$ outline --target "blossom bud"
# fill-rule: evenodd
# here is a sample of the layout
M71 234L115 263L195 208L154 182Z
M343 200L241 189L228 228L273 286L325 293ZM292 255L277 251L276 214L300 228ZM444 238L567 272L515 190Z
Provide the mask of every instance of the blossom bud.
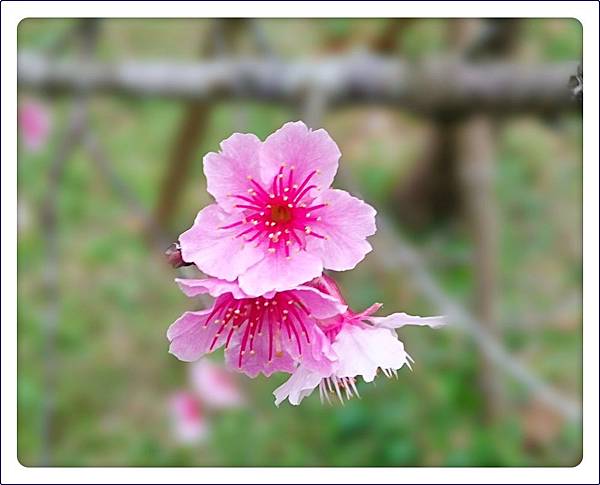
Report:
M165 255L169 264L174 268L180 268L178 267L189 266L193 264L191 263L185 262L182 257L181 250L180 246L178 242L173 242L165 252Z

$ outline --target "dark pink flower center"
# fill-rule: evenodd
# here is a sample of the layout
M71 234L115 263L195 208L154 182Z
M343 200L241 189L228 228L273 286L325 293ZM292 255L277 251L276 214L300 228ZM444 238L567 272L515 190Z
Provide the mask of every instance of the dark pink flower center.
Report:
M303 351L303 344L300 334L304 336L305 343L310 344L310 338L305 323L306 319L311 317L309 310L292 292L282 292L269 299L263 297L240 299L234 299L231 294L222 295L216 300L215 304L204 325L206 329L210 324L219 326L210 346L209 351L213 350L222 335L226 335L225 349L228 349L234 334L239 334L241 338L237 366L241 368L244 356L247 353L254 356L257 339L264 338L268 340L268 362L271 363L274 355L281 355L287 337L288 342L295 342L299 356Z
M318 212L329 204L325 203L312 205L315 198L310 195L311 190L319 188L311 182L318 171L314 170L301 181L296 182L294 174L296 168L291 165L287 173L283 173L287 165L282 165L279 171L268 188L264 187L250 176L248 176L249 186L246 194L229 194L242 202L234 206L242 211L242 219L236 222L220 228L225 229L239 227L240 232L234 237L242 238L247 242L255 242L256 246L265 245L269 252L277 254L284 254L287 258L291 257L291 249L306 249L306 237L314 237L327 240L327 236L314 231L313 225L321 220Z

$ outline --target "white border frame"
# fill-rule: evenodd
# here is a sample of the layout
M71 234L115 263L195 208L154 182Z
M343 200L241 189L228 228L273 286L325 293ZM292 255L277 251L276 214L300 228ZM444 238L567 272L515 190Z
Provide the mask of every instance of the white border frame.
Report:
M1 150L1 234L2 238L1 331L2 396L1 403L1 483L193 483L400 483L598 483L598 325L599 321L598 302L598 180L598 26L599 6L597 2L467 2L463 1L433 2L244 2L130 2L1 2L2 95L1 114L2 141ZM16 114L17 110L16 45L18 22L28 17L284 17L431 17L433 13L435 17L559 17L576 18L583 26L586 87L584 109L583 251L584 257L584 350L583 410L584 424L584 455L581 464L571 468L497 468L492 471L485 468L163 468L26 468L17 461L16 435L17 343L16 279L17 275L16 249L17 151Z

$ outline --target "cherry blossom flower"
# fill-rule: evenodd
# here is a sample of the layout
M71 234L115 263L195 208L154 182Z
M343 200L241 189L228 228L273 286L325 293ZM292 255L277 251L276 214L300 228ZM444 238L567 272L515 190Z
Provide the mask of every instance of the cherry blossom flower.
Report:
M338 167L340 150L325 130L311 131L302 121L286 124L262 142L254 135L236 133L221 143L220 152L207 154L203 159L208 191L217 201L199 212L192 227L179 237L183 261L192 262L206 274L227 281L238 280L240 288L249 296L259 296L271 291L287 291L320 275L324 268L339 271L352 269L372 249L366 238L375 233L375 209L344 191L330 188Z
M288 381L274 391L276 406L287 398L291 404L297 405L318 386L322 400L329 400L329 393L335 393L340 400L358 395L355 379L360 375L365 382L372 382L380 369L388 377L395 375L397 370L406 365L410 368L411 358L405 350L402 342L398 340L395 329L408 325L425 325L436 328L444 324L443 317L429 317L425 318L401 313L395 313L386 317L376 317L372 316L382 305L377 303L364 311L356 313L349 309L342 314L320 321L320 326L329 340L336 358L330 372L324 373L300 364ZM329 277L324 275L310 283L317 288L333 296L341 302L345 303L337 284Z
M207 310L186 312L169 327L167 334L170 344L170 352L182 361L194 361L224 345L226 362L230 368L243 372L252 378L261 373L269 377L274 371L293 372L298 362L302 362L305 367L322 372L330 372L333 355L329 340L318 326L316 321L331 318L346 311L346 306L338 300L312 286L300 286L284 292L271 292L259 297L247 296L235 282L229 282L213 278L203 279L180 279L176 280L183 292L190 297L207 293L215 298L213 306Z
M208 438L209 432L209 424L199 401L192 393L185 391L178 391L169 398L169 411L173 434L175 439L182 444L194 444L204 442Z
M217 409L226 409L240 407L245 404L245 398L238 385L232 373L223 367L204 358L190 366L190 379L192 387L198 396L207 406Z
M26 100L19 109L19 126L21 130L24 147L28 150L33 152L38 151L45 145L50 129L50 114L46 107L41 103L33 100Z

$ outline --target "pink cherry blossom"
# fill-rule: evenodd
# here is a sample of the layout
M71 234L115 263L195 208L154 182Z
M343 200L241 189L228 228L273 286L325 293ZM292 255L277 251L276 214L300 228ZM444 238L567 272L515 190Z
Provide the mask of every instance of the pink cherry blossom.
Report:
M324 268L340 271L352 269L372 249L366 238L375 233L375 209L344 191L329 188L337 171L340 150L324 129L312 131L301 122L292 122L285 125L262 142L253 134L235 134L222 142L218 153L209 153L204 158L204 170L207 180L207 188L216 201L199 212L192 227L180 236L181 250L184 261L193 262L202 271L213 277L230 281L238 280L240 288L249 296L259 296L270 291L287 291L320 275Z
M50 129L50 114L46 107L41 103L36 101L26 100L19 109L19 126L21 131L24 147L28 150L34 152L40 150L46 142Z
M190 378L191 384L198 397L208 406L217 409L225 409L239 407L245 405L245 398L239 387L239 386L232 373L223 367L204 358L190 366Z
M170 352L182 361L194 361L224 345L226 361L229 367L254 377L261 373L268 376L277 371L293 372L299 362L311 369L329 373L332 365L333 355L329 340L318 326L317 321L331 318L346 311L346 306L335 298L311 286L300 286L284 292L271 292L259 297L248 296L235 283L210 278L201 280L187 279L176 280L185 294L192 297L206 292L216 298L212 307L206 310L186 312L169 327L167 334L170 343Z
M403 343L399 341L395 330L405 325L425 325L436 328L444 324L443 317L432 317L424 318L403 313L397 313L384 317L376 317L372 316L382 305L375 304L362 312L356 313L349 309L345 312L330 318L321 320L319 324L329 340L336 358L330 372L323 373L300 364L288 381L274 391L276 406L287 398L291 404L297 405L318 386L321 398L329 401L329 393L336 393L340 401L358 394L355 379L360 375L365 382L372 382L380 369L388 378L405 365L409 367L412 359L405 350ZM324 275L310 283L315 287L337 298L340 302L345 303L338 287L332 279Z
M182 444L194 444L203 442L207 439L209 432L209 427L207 419L202 409L200 402L192 393L185 391L179 391L171 396L169 400L169 411L173 434L175 439Z

